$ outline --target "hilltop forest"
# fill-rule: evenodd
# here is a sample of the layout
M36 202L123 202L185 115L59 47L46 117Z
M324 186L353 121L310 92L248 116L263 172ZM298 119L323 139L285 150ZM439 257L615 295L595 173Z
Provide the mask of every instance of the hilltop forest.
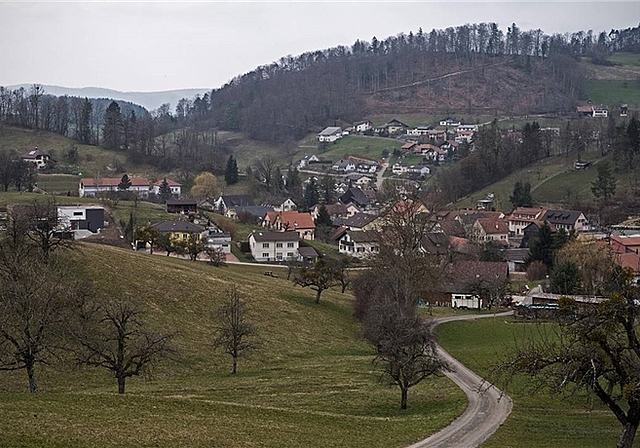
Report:
M523 31L514 22L505 33L495 23L478 23L427 32L421 30L366 42L358 40L350 46L342 46L286 57L235 78L225 85L200 97L180 99L173 112L167 103L150 113L142 108L73 97L47 95L39 85L12 91L0 86L0 121L14 125L56 132L84 143L125 150L132 162L143 162L167 170L185 166L196 166L216 172L221 169L230 151L216 141L216 132L220 130L241 132L251 139L281 144L298 140L340 120L355 122L373 114L428 113L462 113L491 116L571 111L577 100L585 97L586 75L578 62L585 57L597 64L608 65L610 55L616 51L640 52L640 27L596 33L592 31L547 35L540 29Z

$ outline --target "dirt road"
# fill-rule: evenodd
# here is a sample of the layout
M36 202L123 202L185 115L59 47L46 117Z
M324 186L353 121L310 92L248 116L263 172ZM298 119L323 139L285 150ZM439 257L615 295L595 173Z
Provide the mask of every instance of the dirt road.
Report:
M410 446L409 448L468 448L477 447L496 431L501 424L506 420L512 409L512 401L508 396L486 382L438 346L438 354L449 363L454 370L445 374L464 391L468 398L468 406L464 413L448 426L439 432L424 440ZM466 315L435 319L437 324L454 321L475 319L495 316L492 314L484 315ZM499 317L512 316L512 312L495 314Z

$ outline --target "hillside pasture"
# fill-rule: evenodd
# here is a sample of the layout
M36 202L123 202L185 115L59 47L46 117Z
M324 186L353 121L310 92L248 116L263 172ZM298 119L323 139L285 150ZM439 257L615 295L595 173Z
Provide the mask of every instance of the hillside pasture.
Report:
M335 290L324 291L320 305L313 304L313 291L294 286L281 275L276 278L263 275L264 268L257 266L232 266L216 268L204 263L84 243L76 253L78 274L93 281L101 297L124 298L134 301L146 311L150 327L178 332L175 342L180 354L177 362L167 362L155 369L153 381L133 377L127 383L127 394L118 396L114 378L99 370L78 369L71 364L39 367L41 393L27 394L24 372L0 373L0 446L42 447L144 446L225 447L404 447L444 427L466 408L466 396L445 377L428 379L410 390L408 411L399 410L399 390L380 385L371 365L373 349L363 341L352 313L352 297ZM260 337L260 347L248 358L240 360L238 375L230 375L230 359L212 347L214 324L212 313L233 284L247 300Z
M486 448L552 448L560 446L564 448L600 448L606 446L615 446L622 428L611 412L598 401L595 397L582 393L565 398L553 398L544 391L532 394L527 387L530 379L524 376L516 379L507 391L514 403L513 411L506 421L481 447ZM514 348L518 342L530 338L539 337L539 328L537 324L521 322L511 318L488 318L473 321L446 323L437 328L438 341L444 349L478 374L492 381L493 364L503 360L510 350Z
M618 108L620 104L628 104L630 108L636 108L640 107L640 80L600 80L596 79L588 82L587 87L589 98L594 104L605 104L610 106L610 111L615 117L619 112ZM640 68L638 75L640 78Z
M349 135L333 143L329 143L326 151L319 153L318 157L331 160L335 162L348 156L353 156L367 158L375 161L382 159L382 152L386 150L393 154L394 149L398 149L402 146L404 142L395 139L389 138L355 135Z

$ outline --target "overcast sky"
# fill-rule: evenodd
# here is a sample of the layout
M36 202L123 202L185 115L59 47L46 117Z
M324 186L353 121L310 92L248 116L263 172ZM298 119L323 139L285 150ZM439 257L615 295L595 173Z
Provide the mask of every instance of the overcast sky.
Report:
M156 91L189 88L217 88L235 76L285 56L341 45L350 45L357 39L370 41L373 35L380 39L401 33L416 32L420 26L427 32L434 28L442 29L467 23L496 22L504 31L513 21L523 30L540 28L547 34L591 29L596 32L639 25L640 5L637 1L617 2L272 2L90 2L4 2L0 0L0 86L27 83L37 83L70 87L101 87L124 91Z

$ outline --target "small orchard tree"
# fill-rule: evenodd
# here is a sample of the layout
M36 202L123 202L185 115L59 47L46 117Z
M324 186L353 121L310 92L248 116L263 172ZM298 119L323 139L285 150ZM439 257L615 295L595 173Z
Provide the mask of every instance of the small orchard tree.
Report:
M322 292L336 285L337 283L335 267L323 259L318 259L312 268L306 267L307 266L301 268L294 277L294 283L303 287L309 287L316 292L315 304L319 304Z
M241 299L240 294L235 284L228 292L226 299L216 311L214 317L216 325L215 332L214 347L222 350L232 358L232 374L236 374L239 358L246 355L257 347L256 334L256 328L250 320L249 311L245 302Z
M448 367L437 355L432 323L424 320L417 315L412 307L403 307L399 302L378 297L367 312L363 324L364 335L376 350L376 356L373 362L375 367L381 371L380 380L399 387L401 392L400 409L407 409L408 391L427 377L437 374Z
M153 250L157 245L161 237L161 233L157 229L151 225L147 225L147 226L136 229L135 234L135 240L149 245L150 249L150 254L153 254Z
M171 357L176 353L171 344L174 336L171 332L149 330L142 311L134 304L122 301L111 301L100 303L85 301L80 309L79 322L74 332L78 347L76 353L78 361L82 364L106 369L112 372L117 381L119 394L124 394L127 378L142 375L151 375L151 368L163 359Z

